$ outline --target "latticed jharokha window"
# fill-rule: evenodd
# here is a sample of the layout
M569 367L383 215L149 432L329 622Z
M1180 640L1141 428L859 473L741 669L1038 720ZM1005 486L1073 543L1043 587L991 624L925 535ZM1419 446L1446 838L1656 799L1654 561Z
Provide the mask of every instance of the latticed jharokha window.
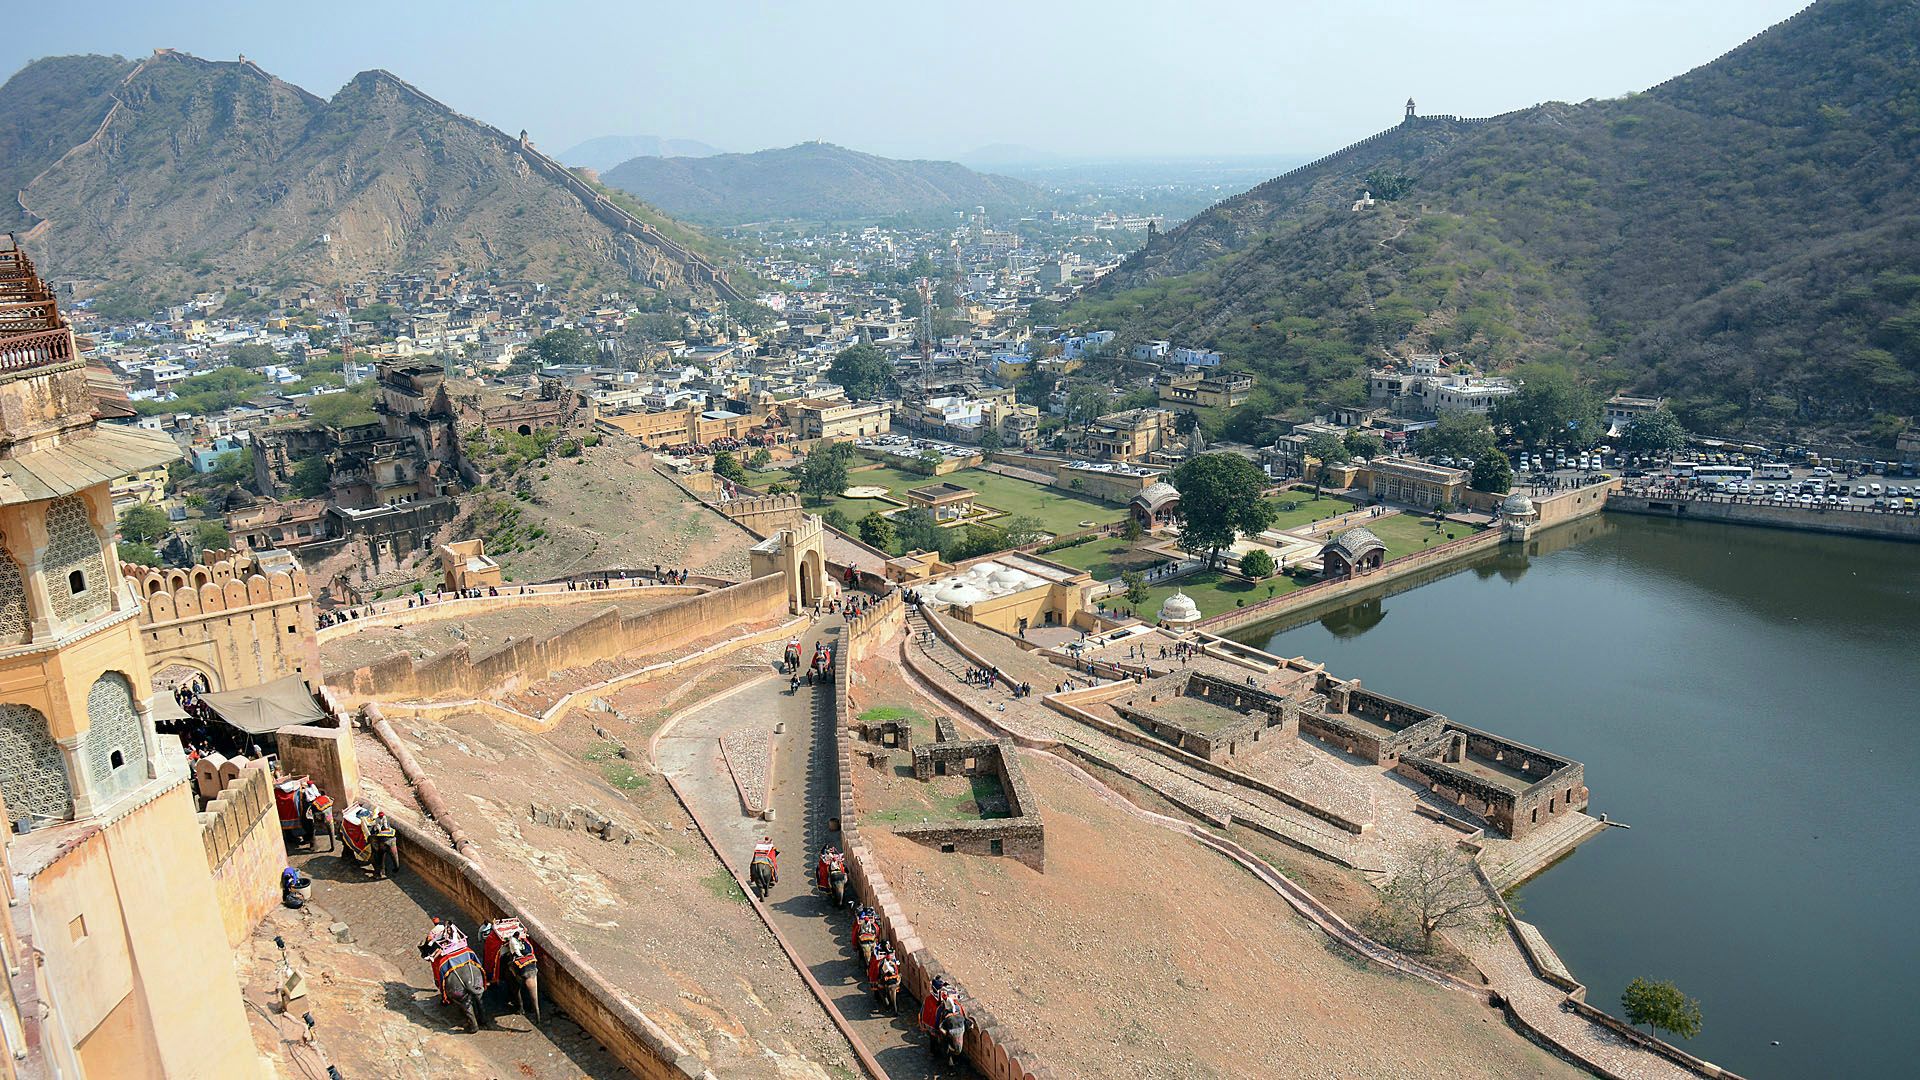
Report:
M28 643L31 635L31 623L28 613L23 576L19 567L8 550L4 538L0 536L0 646Z
M24 704L0 703L0 796L4 797L9 817L31 814L62 820L70 815L71 792L61 753L49 734L46 718L37 710Z
M48 580L63 583L49 589L54 615L59 619L72 621L89 619L105 612L109 606L106 568L100 539L93 527L83 500L77 496L67 496L49 503L46 520L48 543L44 558Z
M86 737L86 754L93 785L101 796L109 797L146 781L146 753L129 681L118 672L106 672L96 680L88 694L89 731Z

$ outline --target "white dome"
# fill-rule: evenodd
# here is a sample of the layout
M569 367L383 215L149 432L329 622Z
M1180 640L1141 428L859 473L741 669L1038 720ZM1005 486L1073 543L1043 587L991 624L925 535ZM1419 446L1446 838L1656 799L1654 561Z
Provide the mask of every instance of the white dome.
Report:
M1201 614L1195 602L1183 593L1177 591L1173 595L1169 596L1163 604L1159 614L1159 621L1164 624L1182 624L1199 621Z
M1531 499L1522 492L1513 492L1507 496L1501 505L1502 514L1509 517L1530 516L1535 515L1536 509Z

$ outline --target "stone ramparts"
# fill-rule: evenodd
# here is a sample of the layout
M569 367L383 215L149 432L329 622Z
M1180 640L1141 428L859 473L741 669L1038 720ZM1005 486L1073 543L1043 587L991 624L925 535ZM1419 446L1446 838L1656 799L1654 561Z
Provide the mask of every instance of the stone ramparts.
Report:
M373 626L382 629L413 626L455 618L468 619L500 611L520 608L598 603L607 604L617 597L633 595L652 597L692 596L711 591L714 586L704 583L691 583L684 585L656 585L632 579L616 580L610 589L570 589L548 585L521 587L516 585L496 596L452 597L410 607L392 602L366 615L318 628L317 639L322 644Z
M280 833L271 769L266 759L248 761L198 816L204 848L228 945L238 947L279 900L279 874L287 864L285 847Z
M637 1076L650 1080L708 1080L714 1075L690 1052L629 1000L572 947L564 933L558 933L515 901L477 861L455 853L433 836L396 815L388 819L397 832L401 864L451 903L474 924L504 917L519 919L541 951L541 989L595 1040Z
M858 896L878 913L881 933L901 958L902 987L917 999L925 1000L935 975L947 974L904 913L904 909L859 831L852 779L858 735L850 693L850 662L835 662L832 689L836 735L836 785L842 849L846 854L850 881ZM965 1047L968 1060L989 1080L1042 1080L1053 1075L985 1005L959 986L972 1025L967 1034ZM857 656L871 649L883 635L876 632L888 621L877 610L849 625L840 645L844 656Z
M655 650L708 635L715 628L783 619L787 613L787 588L784 576L774 574L685 599L652 611L629 615L612 608L578 625L541 639L512 639L493 652L475 658L465 643L422 662L404 653L347 671L328 673L326 682L346 704L377 698L427 700L453 695L482 698L515 691L558 672L633 652Z

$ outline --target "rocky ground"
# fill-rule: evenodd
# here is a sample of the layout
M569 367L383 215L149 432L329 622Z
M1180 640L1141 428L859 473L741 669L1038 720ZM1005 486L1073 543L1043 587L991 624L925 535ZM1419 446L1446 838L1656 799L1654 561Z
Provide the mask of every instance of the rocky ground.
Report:
M544 637L587 621L611 606L626 614L637 614L685 599L679 595L621 596L617 590L604 590L605 603L583 601L561 604L532 604L475 615L451 613L447 619L404 626L384 625L379 617L370 617L355 625L353 631L333 638L321 646L322 665L326 671L341 671L382 660L402 651L420 660L465 643L476 657L489 654L512 638Z
M576 713L546 735L535 735L473 716L434 724L407 718L394 725L476 838L483 861L530 910L567 932L574 945L669 1032L725 1077L816 1077L843 1075L854 1066L849 1050L645 757L647 739L667 713L770 670L779 648L774 646L738 654L610 697L605 709ZM391 792L405 790L389 756L364 737L359 746L365 777ZM564 828L568 816L611 821L613 842L586 828ZM560 812L555 824L536 823L533 807ZM384 805L411 807L389 794Z
M598 569L674 567L734 578L744 577L748 567L747 549L756 538L697 501L652 469L651 456L636 449L633 441L615 436L575 458L558 458L541 467L531 502L520 504L526 526L544 528L544 536L524 550L496 554L513 582L540 581Z

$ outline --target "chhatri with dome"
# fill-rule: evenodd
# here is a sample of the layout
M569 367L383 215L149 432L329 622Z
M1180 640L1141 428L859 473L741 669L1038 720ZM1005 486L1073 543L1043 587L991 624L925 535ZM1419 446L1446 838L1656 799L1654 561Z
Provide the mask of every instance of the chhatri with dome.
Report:
M1202 620L1202 614L1197 604L1183 592L1177 590L1164 601L1157 617L1158 625L1175 630L1189 628Z

